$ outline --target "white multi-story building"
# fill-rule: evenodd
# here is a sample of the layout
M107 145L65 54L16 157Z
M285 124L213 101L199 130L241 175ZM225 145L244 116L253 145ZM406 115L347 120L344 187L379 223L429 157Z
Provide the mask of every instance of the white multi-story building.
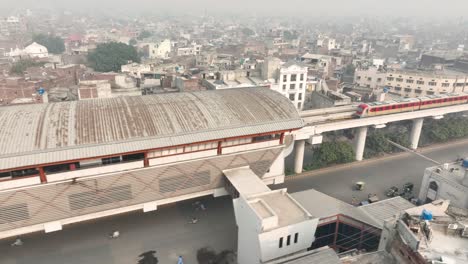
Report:
M28 56L32 58L46 58L49 56L48 51L46 47L35 42L22 49L17 48L15 49L10 51L7 55L11 57L19 57Z
M149 43L148 46L149 58L153 59L157 58L162 59L168 59L171 51L171 41L168 39L165 40L157 43Z
M308 68L297 62L289 62L283 65L282 65L279 71L279 78L277 84L272 85L271 87L282 94L287 97L291 100L298 110L302 110L304 103L307 79Z
M195 43L192 43L190 46L186 47L182 47L177 49L177 55L180 56L198 55L200 55L202 46Z
M376 68L372 67L364 70L356 70L355 75L355 83L359 86L365 87L373 89L387 87L391 93L406 97L416 97L449 93L456 93L468 91L468 75L464 73L445 70L431 72L421 71L406 71L402 70L388 71L378 71Z

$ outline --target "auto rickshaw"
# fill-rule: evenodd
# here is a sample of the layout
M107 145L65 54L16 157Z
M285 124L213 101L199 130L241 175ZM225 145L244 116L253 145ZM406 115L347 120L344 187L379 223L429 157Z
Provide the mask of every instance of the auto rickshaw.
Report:
M355 185L355 190L360 191L364 190L365 182L359 181L360 182L356 182Z
M395 186L390 187L387 191L386 194L387 197L394 197L399 196L399 189Z

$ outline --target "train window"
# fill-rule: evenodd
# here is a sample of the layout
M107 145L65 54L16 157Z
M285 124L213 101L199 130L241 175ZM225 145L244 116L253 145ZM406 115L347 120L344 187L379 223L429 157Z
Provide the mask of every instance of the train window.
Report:
M375 112L375 108L371 108L370 111L371 112Z

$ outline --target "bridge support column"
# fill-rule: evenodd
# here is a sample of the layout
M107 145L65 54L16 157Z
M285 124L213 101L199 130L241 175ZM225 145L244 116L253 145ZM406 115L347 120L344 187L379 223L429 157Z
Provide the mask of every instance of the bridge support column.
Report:
M305 148L305 140L296 140L295 143L294 150L295 148L295 162L294 171L297 175L297 173L302 173L303 169L303 164Z
M413 122L410 137L411 149L416 150L418 147L418 145L422 129L423 123L424 118L417 118L419 119L414 119Z
M366 139L368 127L359 127L358 129L357 127L355 138L355 160L358 161L362 161L364 152Z

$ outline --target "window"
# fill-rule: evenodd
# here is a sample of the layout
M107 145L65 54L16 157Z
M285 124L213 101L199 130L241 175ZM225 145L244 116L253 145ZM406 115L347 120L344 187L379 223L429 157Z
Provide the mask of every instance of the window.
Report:
M120 163L121 161L121 157L119 156L114 156L116 157L104 158L102 160L102 164L104 165L116 163Z
M399 82L403 82L403 78L396 78L396 81Z
M415 91L416 93L421 94L422 92L422 90L420 89L416 89Z
M300 81L304 81L304 74L301 74L300 77Z
M297 74L291 74L291 82L295 82L297 78Z
M302 105L301 102L298 102L298 107L296 107L300 110Z
M393 81L395 79L392 77L387 77L387 81Z
M382 80L382 78L377 78L377 82L381 82Z
M293 83L294 84L290 84L290 89L293 90L295 89L295 84Z
M289 246L291 241L291 235L289 235L288 234L287 239L286 245Z
M299 93L298 96L298 100L302 100L302 93Z
M413 90L409 88L405 88L404 91L407 92L411 92Z
M435 86L438 84L435 82L429 82L429 84L428 82L429 86Z
M37 169L33 168L29 169L20 170L12 171L11 173L11 177L14 178L19 177L23 177L30 176L39 175L39 171Z
M298 233L295 233L294 239L294 243L298 243Z
M367 78L368 81L372 81L372 78L370 77Z
M287 75L283 75L283 82L287 82Z
M448 87L451 85L448 83L442 83L442 87Z
M296 100L295 99L295 94L289 94L289 99L292 101Z
M426 94L429 95L434 95L434 92L432 91L427 91Z
M283 238L282 236L279 240L279 248L282 248L283 246Z
M361 80L361 76L357 76L356 78L357 80Z
M283 91L287 90L286 89L286 84L284 84L283 87Z
M122 161L134 161L143 160L144 158L144 153L138 153L134 154L124 155L122 157Z
M414 80L410 79L408 79L407 78L406 83L414 83Z
M396 92L397 91L401 91L401 87L395 87Z
M299 85L299 89L302 89L303 87L303 83L300 83Z
M48 166L44 167L44 171L47 173L56 173L68 171L70 170L70 164L60 164L56 165Z
M415 82L420 85L424 85L424 81L417 80L419 81Z

